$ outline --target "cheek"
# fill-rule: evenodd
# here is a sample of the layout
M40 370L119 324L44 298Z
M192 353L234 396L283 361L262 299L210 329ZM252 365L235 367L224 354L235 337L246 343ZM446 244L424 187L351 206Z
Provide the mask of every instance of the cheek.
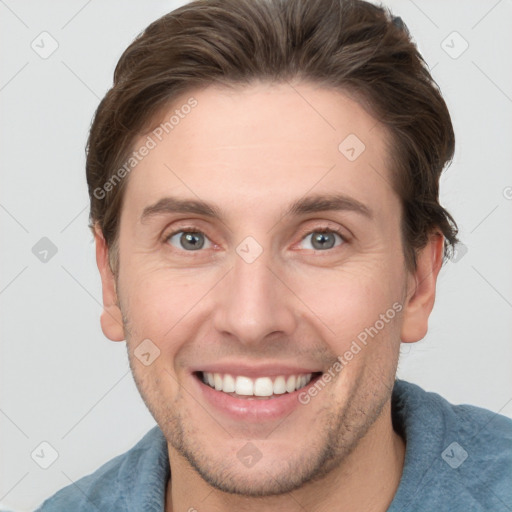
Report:
M166 339L179 339L176 335L185 324L188 316L193 314L194 309L208 289L208 282L204 279L199 279L190 272L181 273L166 271L160 268L140 270L130 279L124 281L123 291L126 298L125 308L130 324L132 336L140 339L149 338L164 349L164 343Z
M376 337L375 330L370 329L376 325L379 337L393 336L397 330L396 325L399 315L401 296L400 275L390 266L386 268L377 268L377 266L348 266L341 271L335 272L331 269L322 273L315 273L314 279L302 277L295 281L295 289L303 304L307 305L308 315L316 325L321 325L326 340L331 340L330 345L335 352L340 353L348 348L353 340L360 339L365 340L365 332L370 340L368 330ZM384 320L380 319L383 314Z

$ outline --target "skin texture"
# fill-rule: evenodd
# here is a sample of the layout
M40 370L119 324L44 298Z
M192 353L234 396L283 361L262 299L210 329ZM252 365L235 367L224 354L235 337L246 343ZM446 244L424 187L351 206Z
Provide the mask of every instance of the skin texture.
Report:
M231 91L213 86L192 93L198 104L129 174L121 216L119 239L119 273L116 280L108 265L108 250L98 228L96 232L97 260L102 279L104 308L101 325L106 336L115 342L126 339L130 363L138 389L168 441L172 478L167 487L166 510L307 510L386 510L396 491L402 472L405 444L392 428L390 401L401 342L414 342L424 338L435 297L436 279L442 263L443 237L435 233L419 255L416 273L406 272L400 233L401 204L390 185L385 128L345 94L305 83L289 84L258 83ZM219 414L201 396L189 368L220 361L276 362L319 367L325 372L363 330L371 326L396 302L402 308L314 399L279 420L246 425ZM371 219L353 211L326 211L296 216L283 214L290 203L307 195L341 192L363 203L374 212ZM180 198L213 202L223 213L222 221L188 213L165 213L141 220L143 209L170 195ZM169 240L170 233L191 227L205 235L203 249L193 251L180 244L180 233ZM235 250L248 235L254 238L264 251L253 263L247 263ZM311 232L324 228L339 229L333 248L313 249ZM351 133L365 143L365 150L352 162L337 147ZM147 367L133 355L143 339L150 339L161 354ZM249 440L263 455L255 465L247 469L236 456ZM191 93L176 101L166 118L189 97Z

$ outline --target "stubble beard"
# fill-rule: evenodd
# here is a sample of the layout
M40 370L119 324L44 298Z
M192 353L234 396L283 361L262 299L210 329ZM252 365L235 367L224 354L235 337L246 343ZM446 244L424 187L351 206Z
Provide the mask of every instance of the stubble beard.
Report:
M123 314L129 363L136 385L145 404L162 431L168 443L201 477L210 487L229 494L253 498L283 495L321 480L334 470L342 467L362 439L378 419L391 396L389 387L373 382L368 373L363 371L359 376L346 403L320 410L323 417L319 431L313 434L309 431L304 431L304 449L299 453L295 449L286 461L271 461L265 465L265 450L262 443L262 460L247 472L236 457L229 457L217 443L211 447L200 443L202 425L194 424L183 401L191 394L184 391L172 404L164 392L173 377L164 369L159 376L149 375L147 379L139 375L140 365L134 358L130 340L131 329ZM327 403L335 403L336 396L325 397ZM248 441L244 438L240 438L240 446ZM280 428L273 432L274 439ZM394 381L394 372L389 384ZM259 445L258 439L253 443ZM297 429L303 428L298 424Z

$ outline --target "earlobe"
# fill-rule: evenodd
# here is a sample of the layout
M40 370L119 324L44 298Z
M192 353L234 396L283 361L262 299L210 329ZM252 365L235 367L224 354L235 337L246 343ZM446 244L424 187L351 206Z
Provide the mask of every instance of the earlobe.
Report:
M125 338L121 311L118 305L115 278L109 264L108 251L107 245L100 228L96 225L95 229L96 259L101 278L102 286L103 310L100 321L102 330L106 337L113 341L123 341Z
M401 341L405 343L410 343L418 341L424 338L428 330L428 319L434 306L437 278L443 262L444 244L444 238L442 234L436 232L430 235L428 243L417 255L417 267L415 272L409 275L408 287L404 307L403 320L401 334Z

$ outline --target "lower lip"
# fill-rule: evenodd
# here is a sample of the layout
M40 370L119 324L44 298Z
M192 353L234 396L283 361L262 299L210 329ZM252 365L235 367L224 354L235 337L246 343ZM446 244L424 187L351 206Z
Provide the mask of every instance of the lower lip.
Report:
M298 400L299 394L306 392L321 376L321 374L314 376L308 384L302 388L291 393L285 393L269 399L244 399L235 397L221 391L216 390L204 383L197 374L192 374L193 378L199 387L205 398L212 406L224 414L238 421L258 422L278 419L288 415L298 407L303 405Z

